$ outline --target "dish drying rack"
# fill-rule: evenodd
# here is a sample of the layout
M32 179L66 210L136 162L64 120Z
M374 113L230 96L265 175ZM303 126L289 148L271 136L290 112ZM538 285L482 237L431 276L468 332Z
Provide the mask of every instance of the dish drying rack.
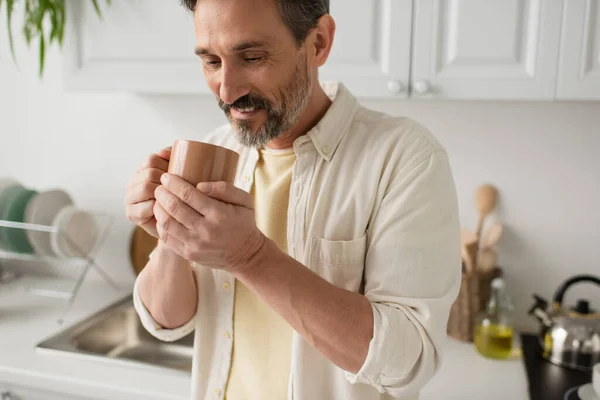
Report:
M41 286L28 286L25 290L34 295L65 300L66 303L57 321L58 324L62 324L71 308L89 271L93 268L106 283L118 292L119 286L96 261L97 253L106 239L114 218L104 214L88 212L93 217L98 229L96 239L88 251L82 249L62 230L56 226L34 224L4 220L0 219L0 229L19 229L29 231L43 232L49 235L59 235L61 239L69 243L70 247L77 250L80 255L73 257L67 257L55 255L41 255L34 253L24 253L4 249L0 247L0 288L18 279L22 275L13 268L7 269L2 260L8 260L31 263L34 269L41 268L50 264L58 266L58 270L67 271L67 278L60 283L72 283L71 289L60 289Z

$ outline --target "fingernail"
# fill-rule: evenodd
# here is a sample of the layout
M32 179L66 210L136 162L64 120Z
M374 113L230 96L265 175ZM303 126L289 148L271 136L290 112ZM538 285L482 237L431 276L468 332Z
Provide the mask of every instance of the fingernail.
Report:
M162 173L161 179L160 177L161 183L166 184L168 181L169 180L168 173L164 173L163 175Z
M205 193L210 193L212 190L212 183L208 182L201 182L197 185L197 189L202 192Z

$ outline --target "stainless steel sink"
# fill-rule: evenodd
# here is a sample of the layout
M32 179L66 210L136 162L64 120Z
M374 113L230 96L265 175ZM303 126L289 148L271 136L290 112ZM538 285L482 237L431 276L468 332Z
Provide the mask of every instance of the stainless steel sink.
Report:
M129 296L75 325L38 344L37 349L45 351L55 351L80 356L93 357L99 360L108 360L162 367L189 372L191 369L193 353L193 332L178 341L170 342L163 342L150 335L142 325L138 315L134 308L132 298Z

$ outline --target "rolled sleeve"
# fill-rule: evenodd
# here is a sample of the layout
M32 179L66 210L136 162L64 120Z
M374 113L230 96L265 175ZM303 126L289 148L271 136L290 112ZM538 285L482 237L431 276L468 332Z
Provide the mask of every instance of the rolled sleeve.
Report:
M428 382L439 368L446 338L448 315L459 290L461 270L460 239L460 227L455 189L447 154L441 150L435 150L407 172L398 171L389 183L379 209L372 220L365 264L365 296L371 301L373 313L373 335L365 361L356 375L346 371L345 375L349 382L370 384L380 392L397 397L407 396L418 393Z
M196 316L183 325L174 329L168 329L164 328L159 324L157 323L141 300L138 289L139 281L139 275L135 282L133 293L133 299L134 307L140 318L143 327L153 336L162 341L169 342L175 341L186 336L195 329L196 321Z

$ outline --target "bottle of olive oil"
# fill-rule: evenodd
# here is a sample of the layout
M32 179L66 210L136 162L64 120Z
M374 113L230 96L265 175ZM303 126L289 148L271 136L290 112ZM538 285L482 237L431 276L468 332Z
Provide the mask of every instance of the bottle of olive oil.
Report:
M477 351L486 357L498 359L505 359L511 354L513 343L513 322L512 317L513 307L506 289L506 282L500 277L496 277L491 284L491 294L486 308L478 317L476 322L474 340Z

